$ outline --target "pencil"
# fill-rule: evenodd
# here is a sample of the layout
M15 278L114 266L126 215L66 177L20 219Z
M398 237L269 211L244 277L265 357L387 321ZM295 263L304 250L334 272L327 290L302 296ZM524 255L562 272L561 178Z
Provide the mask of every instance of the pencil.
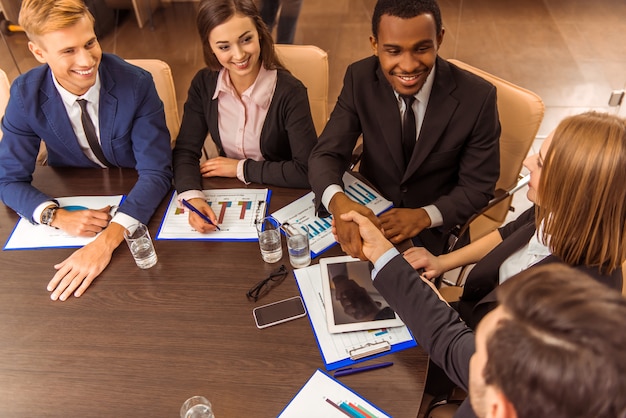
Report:
M196 214L203 220L207 223L215 226L217 230L221 230L218 225L211 221L211 219L209 218L184 199L181 199L183 205Z

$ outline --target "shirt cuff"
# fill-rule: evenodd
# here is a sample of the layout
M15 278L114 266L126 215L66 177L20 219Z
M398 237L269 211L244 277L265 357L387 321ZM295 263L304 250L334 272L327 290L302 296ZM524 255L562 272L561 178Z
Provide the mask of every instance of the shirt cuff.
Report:
M381 256L378 259L374 264L374 267L371 273L372 280L375 280L376 276L381 269L386 266L386 264L399 254L400 254L398 250L394 247L393 247L388 250Z
M45 201L36 207L33 213L33 219L37 224L41 224L41 217L43 210L47 208L47 207L54 206L58 207L58 204L54 201Z
M338 193L343 192L343 190L341 186L334 184L332 184L327 187L324 191L322 196L321 201L325 208L330 212L329 206L330 202L334 196L334 195Z
M250 184L250 182L247 182L245 178L244 171L244 166L246 161L245 159L239 161L237 167L237 178L241 181L247 185L248 184Z
M112 222L116 223L122 226L127 230L131 230L131 228L141 222L140 221L126 214L119 212L117 212L113 217L111 221Z
M443 225L443 217L439 209L434 205L429 205L422 208L426 211L431 220L431 224L429 228L433 228L438 227Z
M198 190L188 190L186 191L181 193L177 195L177 202L178 208L183 208L182 200L184 200L188 201L195 198L206 200L206 196L202 191Z

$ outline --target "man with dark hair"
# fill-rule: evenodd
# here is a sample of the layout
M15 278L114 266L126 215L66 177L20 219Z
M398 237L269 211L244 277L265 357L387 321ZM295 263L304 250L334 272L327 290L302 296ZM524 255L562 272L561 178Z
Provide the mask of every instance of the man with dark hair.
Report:
M354 210L368 217L383 228L387 237L394 243L410 238L437 254L442 252L447 231L466 220L489 202L499 175L499 145L500 127L496 103L496 88L489 83L437 57L444 34L439 7L434 0L378 0L373 14L371 44L374 55L352 64L347 69L341 94L326 126L311 154L309 162L309 180L316 197L316 206L320 211L325 207L336 219L339 243L348 254L363 258L358 232L353 224L341 221L339 215ZM360 173L394 204L395 208L376 217L371 210L349 199L343 192L341 178L348 167L355 144L362 134L363 150L360 166Z
M342 216L343 221L356 223L363 241L363 253L374 263L373 284L410 329L416 340L453 381L469 393L469 401L463 402L455 417L514 417L521 418L626 417L626 320L626 301L621 294L595 281L583 273L561 264L533 267L508 280L496 289L499 307L485 316L475 334L460 319L457 313L441 299L428 281L422 279L395 248L367 218L353 211Z

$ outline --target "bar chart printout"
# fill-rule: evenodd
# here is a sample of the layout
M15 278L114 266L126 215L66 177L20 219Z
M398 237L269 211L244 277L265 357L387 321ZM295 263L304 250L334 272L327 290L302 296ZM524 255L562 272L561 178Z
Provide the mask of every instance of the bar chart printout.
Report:
M309 234L310 246L312 257L316 257L325 250L335 244L331 228L332 216L325 218L316 217L315 209L314 194L315 193L311 192L272 214L272 216L282 224L289 223L289 224L300 223L306 224L309 229ZM346 172L343 177L344 187L344 191L349 198L368 207L377 215L390 208L392 203L375 192L370 186L365 184L350 174Z
M217 218L220 230L205 234L195 231L188 223L189 211L185 206L180 207L177 203L177 192L173 194L157 235L156 239L207 240L225 241L236 240L256 241L258 239L255 225L256 219L262 219L265 215L271 192L267 189L215 189L203 191L207 201Z

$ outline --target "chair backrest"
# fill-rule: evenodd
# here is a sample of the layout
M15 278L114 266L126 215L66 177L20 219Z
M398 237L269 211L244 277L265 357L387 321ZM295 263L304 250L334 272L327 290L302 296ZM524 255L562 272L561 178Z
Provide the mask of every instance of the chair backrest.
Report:
M492 83L497 88L497 104L501 126L500 149L500 175L495 189L508 190L516 185L524 161L535 138L544 115L544 103L538 95L530 91L458 60L452 59L448 61L459 67L477 75ZM493 207L473 221L470 227L470 235L472 241L490 232L502 224L505 219L513 197L509 197Z
M10 89L10 83L6 74L3 70L0 69L0 121L4 115L7 104L9 99ZM2 130L0 130L0 141L2 138Z
M327 53L315 46L309 45L286 45L278 44L274 46L277 54L287 70L288 70L306 86L313 119L318 137L322 131L328 119L328 90L329 80L328 57Z
M176 95L172 72L170 66L163 61L156 59L128 59L126 61L151 73L156 87L157 92L164 105L164 110L166 119L166 123L171 137L171 145L173 149L180 127L180 120Z

